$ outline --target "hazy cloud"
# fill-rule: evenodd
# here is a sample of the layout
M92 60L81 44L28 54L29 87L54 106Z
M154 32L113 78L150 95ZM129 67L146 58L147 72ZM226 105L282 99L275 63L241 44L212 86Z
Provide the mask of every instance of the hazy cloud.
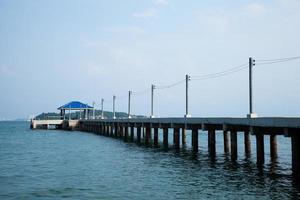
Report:
M153 18L157 17L157 11L154 9L150 9L152 8L148 9L147 9L141 12L134 13L133 16L133 17L138 18Z
M169 1L167 0L155 0L155 4L160 5L168 5L169 3Z
M245 11L251 14L262 14L266 12L266 7L265 9L264 5L257 3L252 3L250 4L249 4L244 7Z

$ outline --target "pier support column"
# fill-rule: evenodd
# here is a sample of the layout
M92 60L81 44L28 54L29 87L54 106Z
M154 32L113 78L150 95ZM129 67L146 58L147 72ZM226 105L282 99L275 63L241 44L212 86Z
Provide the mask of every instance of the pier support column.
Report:
M119 131L119 138L122 138L123 136L123 130L124 132L123 126L124 125L120 124Z
M229 146L228 135L228 131L223 130L225 131L223 131L223 136L224 148L224 152L225 154L229 153Z
M208 144L209 148L209 152L210 156L215 156L216 152L215 137L215 130L208 130L208 136L209 142L208 140L209 146Z
M130 140L133 141L134 141L134 126L131 126L130 129Z
M126 126L123 128L125 128L124 135L124 141L127 141L128 139L128 128L130 127Z
M237 131L233 130L231 131L230 132L231 149L231 159L232 161L236 161L237 159L237 153L238 155L237 148Z
M264 135L262 134L256 134L256 141L257 157L257 165L263 165L264 163Z
M110 137L113 137L114 128L114 124L111 124L110 127Z
M192 131L192 148L193 152L198 152L198 128L193 128Z
M115 124L114 129L114 137L117 138L118 136L118 130L119 132L118 128L119 128L118 124Z
M145 133L145 145L148 146L150 145L151 129L151 127L150 126L146 126Z
M178 128L174 128L174 147L175 149L179 149L180 147L180 129Z
M156 126L154 129L154 146L156 146L157 148L158 144L158 129Z
M168 147L168 128L163 128L163 145L166 150Z
M244 134L244 142L245 152L246 156L249 156L251 153L251 146L250 135L249 131L245 131Z
M277 156L277 136L275 134L271 134L270 137L270 153L271 159L272 161L276 160Z
M141 127L137 127L137 143L140 144L141 144Z
M291 138L292 156L292 166L293 176L296 178L297 182L300 181L300 147L300 135L292 135Z
M181 135L182 139L182 146L185 146L186 144L186 129L184 128L182 128L182 137Z

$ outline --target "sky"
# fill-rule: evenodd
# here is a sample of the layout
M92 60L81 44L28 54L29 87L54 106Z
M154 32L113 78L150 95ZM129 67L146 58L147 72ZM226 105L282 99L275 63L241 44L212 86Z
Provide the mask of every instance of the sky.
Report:
M249 111L248 98L248 73L247 69L221 77L204 80L195 80L197 76L220 72L247 63L250 56L257 60L300 56L300 0L237 1L229 0L225 1L217 0L206 1L192 0L79 0L0 0L0 119L26 118L44 112L57 112L56 108L75 99L91 105L94 100L96 108L100 109L101 98L104 98L104 110L112 110L112 96L117 95L116 110L127 112L127 95L129 90L134 91L131 104L133 114L150 115L150 88L152 83L159 88L183 80L187 74L193 78L189 83L189 112L194 117L245 117ZM253 100L254 112L261 116L300 116L300 101L300 59L291 61L266 65L255 65L253 71ZM185 82L172 87L154 90L154 116L159 117L183 117L185 113Z

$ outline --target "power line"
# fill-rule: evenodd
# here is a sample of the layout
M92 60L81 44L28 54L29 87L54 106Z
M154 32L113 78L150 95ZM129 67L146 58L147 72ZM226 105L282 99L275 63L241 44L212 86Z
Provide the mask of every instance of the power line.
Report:
M150 87L149 89L147 89L139 91L135 92L137 91L132 91L132 95L135 96L143 95L151 91Z
M267 62L282 61L287 61L291 60L298 59L300 58L300 56L296 56L292 57L287 57L283 58L269 59L256 59L256 61L261 62Z
M215 73L213 73L197 76L192 76L192 80L204 80L209 79L216 78L229 75L243 70L247 68L248 68L248 67L247 63L244 63L244 64L231 68L230 69Z
M160 86L156 86L156 89L162 90L171 88L181 84L185 82L185 79L178 81L174 83L167 85Z
M293 57L289 58L281 59L267 60L269 61L265 60L264 61L260 60L262 62L257 63L257 65L265 65L278 63L291 61L293 60L300 59L300 55L299 57Z

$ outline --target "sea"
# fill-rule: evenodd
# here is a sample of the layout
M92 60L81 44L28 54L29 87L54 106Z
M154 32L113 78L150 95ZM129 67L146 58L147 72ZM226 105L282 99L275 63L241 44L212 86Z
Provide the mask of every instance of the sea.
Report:
M223 146L222 134L217 132L216 137L216 155L213 159L209 155L207 145L207 135L204 131L199 133L199 152L196 154L191 151L191 134L187 131L187 144L178 151L172 147L172 133L169 137L170 146L168 150L161 147L155 148L138 145L134 142L125 142L121 139L117 139L89 133L76 131L44 130L31 130L29 122L0 122L0 199L102 199L135 200L152 199L156 200L173 199L269 199L300 199L300 188L293 180L291 168L291 143L290 138L278 135L278 157L275 161L270 159L269 142L269 137L265 135L265 164L261 167L256 166L255 138L251 135L251 156L244 155L243 134L238 134L238 158L236 162L232 162L229 155L224 153ZM161 132L158 139L162 142Z

